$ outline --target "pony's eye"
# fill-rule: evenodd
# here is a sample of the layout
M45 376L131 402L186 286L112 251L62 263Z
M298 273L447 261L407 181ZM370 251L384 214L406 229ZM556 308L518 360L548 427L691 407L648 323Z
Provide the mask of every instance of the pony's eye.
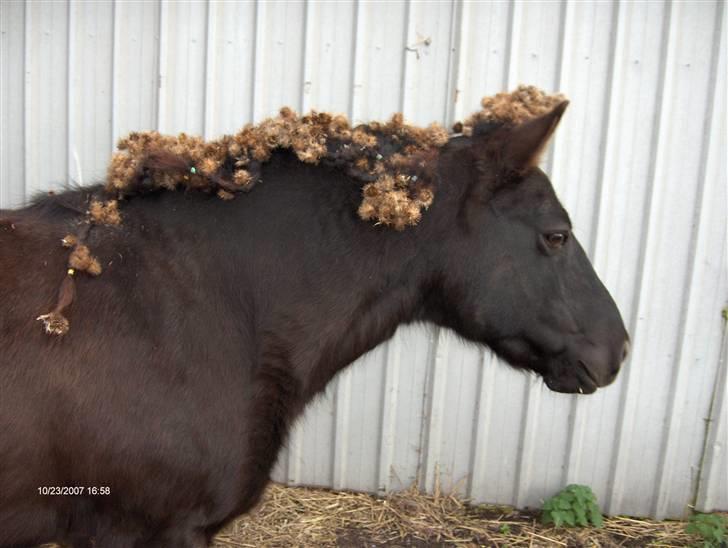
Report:
M568 233L564 232L552 232L544 235L545 241L549 247L554 248L558 248L564 245L568 238Z

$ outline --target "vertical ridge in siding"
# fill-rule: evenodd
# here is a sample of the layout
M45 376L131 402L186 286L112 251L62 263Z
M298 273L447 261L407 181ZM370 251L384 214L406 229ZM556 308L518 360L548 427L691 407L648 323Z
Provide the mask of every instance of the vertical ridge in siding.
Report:
M384 391L387 347L383 345L364 356L340 375L336 413L337 421L336 438L337 452L335 466L335 475L340 476L347 488L360 489L365 485L376 491L380 479L381 461L379 453L382 436L380 430L383 418L381 403ZM354 99L351 117L355 123L360 119L378 118L386 116L399 109L399 94L394 92L399 88L403 68L401 62L391 62L399 58L399 44L403 42L401 35L405 17L405 5L399 2L378 5L363 3L357 6L358 11L356 15L357 37L355 49L357 71L354 77ZM342 389L350 392L346 402L342 397ZM339 473L345 467L347 471L346 477L341 477ZM375 104L370 100L374 94L379 94ZM357 386L357 391L350 391L353 384ZM366 102L360 101L360 97L370 99ZM390 41L394 42L389 50Z
M112 0L111 25L111 45L112 51L111 55L110 76L111 85L110 94L110 132L109 139L111 144L111 148L110 152L114 152L118 133L118 124L116 104L118 99L117 82L116 74L118 70L119 58L119 42L121 38L119 34L119 29L118 4L117 0Z
M352 367L350 366L338 374L335 380L334 417L335 422L332 457L333 465L333 488L342 489L346 483L349 430L348 402L351 394ZM362 6L360 0L355 1L352 25L353 41L351 60L352 68L350 78L350 94L348 115L352 124L358 113L357 88L360 85L358 79L359 74L358 69L362 64L361 59L363 47Z
M361 0L355 0L354 8L354 12L352 24L352 47L351 62L349 100L348 109L347 113L352 124L354 123L354 118L357 106L355 101L356 97L356 88L358 84L358 67L360 66L359 59L361 55L362 40L361 17Z
M349 411L348 403L352 393L351 389L352 365L337 375L336 384L335 409L335 430L333 464L333 485L334 489L343 489L347 482L349 442L349 432L350 428Z
M605 150L607 146L609 127L609 114L616 83L619 81L616 71L616 65L617 51L621 49L619 40L623 38L623 28L619 24L621 3L616 2L612 4L611 30L610 37L609 55L607 63L608 69L607 79L609 83L604 96L602 122L600 134L601 151ZM602 210L602 202L605 192L609 190L605 180L606 155L602 154L598 166L598 172L596 178L596 196L592 216L593 220L590 232L590 238L586 248L587 253L593 260L596 250L596 243L600 217Z
M251 76L250 108L251 116L251 123L257 122L261 119L258 113L260 98L262 95L262 80L261 76L262 72L263 48L263 31L265 16L265 9L266 3L261 0L255 0L255 13L253 53L252 57Z
M440 478L437 478L439 464L437 460L437 449L441 446L442 432L442 416L446 381L447 377L444 363L448 354L448 347L452 336L446 329L438 328L436 335L436 341L431 362L429 364L428 379L424 396L425 420L423 420L422 443L421 447L423 451L420 474L420 483L428 492L432 492Z
M24 72L25 40L26 23L25 16L27 5L21 2L1 2L0 7L0 165L0 209L14 207L22 202L25 188L25 173L24 150L25 128L24 122L25 78Z
M303 67L300 105L303 112L313 109L324 109L330 104L329 111L338 112L347 111L350 78L347 65L351 55L351 44L331 48L342 28L351 28L353 15L345 4L311 2L306 5L304 36L305 46L301 61ZM331 486L334 474L334 449L322 450L327 446L335 447L336 431L336 406L335 389L337 380L306 410L299 424L295 429L290 447L291 459L298 459L295 464L289 465L291 481L296 483L298 478L305 477L308 484Z
M113 43L113 59L111 117L111 142L112 148L120 137L132 131L159 129L160 41L160 22L161 6L159 2L134 3L130 2L114 2Z
M310 0L304 0L303 5L303 23L301 55L301 64L302 68L301 73L300 96L298 107L301 113L306 113L309 109L307 98L307 88L310 87L310 71L311 59L309 54L311 46L310 42L311 38L310 34L312 22L312 12Z
M483 350L481 356L481 362L478 374L477 383L478 391L475 408L475 414L473 418L473 426L470 465L471 472L466 492L468 499L475 500L479 494L485 492L489 486L487 459L490 441L490 434L492 422L492 408L494 399L495 375L496 367L501 367L493 353L487 350Z
M296 420L289 435L288 454L288 482L294 484L301 483L305 466L304 462L304 449L306 436L311 434L311 421L316 422L320 400L312 403L304 414ZM307 62L308 41L310 37L308 31L310 23L309 16L309 0L303 0L302 35L299 61L301 68L301 81L298 87L297 99L295 103L290 104L301 113L306 109L305 88L309 66ZM308 478L316 478L315 470L306 470ZM275 114L270 111L270 115Z
M69 27L69 6L67 2L45 3L29 2L26 21L27 28L26 45L27 52L26 63L26 138L26 199L35 193L43 190L63 188L68 179L68 106L69 74L68 67ZM54 94L47 91L54 90Z
M466 46L467 42L463 32L463 19L467 4L451 0L450 8L449 51L447 73L447 84L445 94L445 108L442 114L443 125L449 130L458 119L457 110L457 102L462 80L461 60L463 54L463 50Z
M252 3L241 3L227 4L213 1L210 6L209 39L209 54L213 59L212 66L207 68L208 85L206 92L208 108L206 130L210 136L235 133L240 127L253 120L253 91L256 42L256 5Z
M81 184L96 183L104 178L112 144L112 110L113 78L110 68L114 63L114 41L113 36L114 4L99 2L74 2L70 5L68 47L69 56L68 85L68 176L70 181ZM90 79L89 74L95 75Z
M408 326L400 329L393 342L399 338L399 343L391 348L398 353L398 377L395 381L397 390L392 441L392 461L385 471L386 463L382 463L382 468L387 474L386 479L390 490L406 487L418 480L422 449L422 426L426 412L425 406L429 367L434 358L436 329L431 326Z
M31 4L28 2L24 2L24 11L23 70L24 74L23 97L23 147L24 155L23 159L24 173L22 189L23 192L21 202L26 201L29 191L29 171L33 156L32 155L34 150L31 145L30 136L31 115L32 111L31 104L31 73L30 69L31 65L31 45L33 42L29 37L31 26L30 22L31 12Z
M513 3L478 3L467 2L458 4L461 8L461 49L458 64L463 67L458 71L460 76L457 86L455 119L463 119L472 112L480 108L480 101L483 96L504 90L510 65L509 56L511 45ZM503 25L503 20L509 24Z
M447 116L452 100L452 90L454 83L454 64L458 55L456 49L457 39L453 32L457 32L456 11L452 3L441 2L435 5L414 2L407 5L408 29L402 50L403 66L402 94L400 108L408 122L424 125L436 122L444 125L448 123ZM427 89L428 93L422 93L422 89Z
M159 17L158 21L159 49L158 74L157 99L156 111L157 117L157 125L156 129L161 132L167 131L166 126L167 121L166 118L167 113L166 98L166 93L168 84L167 79L168 45L168 19L169 5L168 0L159 0Z
M692 462L699 465L690 455L684 440L686 435L682 428L686 418L700 418L691 412L692 406L688 395L696 390L689 380L696 373L692 367L694 359L702 354L692 343L699 330L696 323L704 330L710 325L719 324L720 299L716 301L714 322L702 316L699 309L703 304L697 293L707 289L702 282L704 264L697 261L697 251L701 240L706 239L705 226L699 222L692 222L687 253L687 269L681 292L679 312L681 324L676 332L674 373L667 406L665 433L659 459L658 475L654 493L651 514L661 519L666 515L671 493L677 493L675 498L685 500L684 508L676 510L686 512L693 488L694 478L690 478L675 467L679 451L685 453L681 462ZM705 94L701 94L699 77L692 80L690 88L690 102L698 106L704 96L705 106L702 117L694 116L700 122L702 139L698 161L695 202L693 220L707 219L707 215L700 215L710 207L704 200L712 195L707 187L714 183L706 179L707 156L712 135L711 128L716 115L715 94L716 74L720 52L718 48L713 47L707 69L708 78ZM706 44L700 44L701 38L710 36L710 41L717 46L720 42L721 17L719 4L715 4L716 15L705 13L706 24L712 18L715 22L714 35L690 36L691 29L684 29L682 34L693 47L693 55L686 64L684 59L680 59L680 68L684 71L692 69L699 62ZM708 362L703 365L706 375L715 379L712 363ZM699 406L704 409L703 417L709 413L705 406Z
M512 89L518 84L517 75L518 64L516 60L519 50L521 35L521 23L523 16L523 2L520 0L515 0L509 4L508 31L506 45L506 53L505 57L506 65L506 70L504 74L504 82L503 89L508 90Z
M632 272L644 252L639 221L646 192L640 182L645 180L648 167L644 166L643 148L648 148L642 135L643 129L653 125L653 94L649 83L650 75L634 71L634 55L640 54L633 44L636 38L649 39L649 33L643 32L642 24L647 20L659 20L660 16L647 13L643 6L639 6L645 14L634 13L634 5L619 4L614 14L615 28L613 49L611 55L612 67L603 133L603 151L599 171L600 191L596 200L592 252L594 266L618 304L631 333L634 326L630 319L634 315L629 303L633 302ZM584 428L582 432L584 452L588 451L585 457L595 471L590 482L608 512L614 513L616 506L609 507L609 501L612 497L613 473L613 459L619 449L613 447L609 440L618 439L621 411L624 404L626 378L633 373L631 356L611 390L602 392L602 424L609 428L596 434L593 428ZM657 50L649 44L650 51Z
M340 44L342 36L354 36L355 11L350 4L311 2L307 6L306 19L307 23L303 81L302 87L304 103L301 111L306 112L311 109L349 115L351 106L352 74L354 67L352 57L355 53L356 42L353 38Z
M728 495L723 487L728 483L728 454L726 441L728 437L728 405L726 401L728 393L728 370L726 366L728 353L728 332L724 320L720 359L718 363L719 367L714 394L711 407L712 415L707 419L710 425L701 463L702 468L696 496L696 510L702 512L724 511L728 506ZM724 252L722 261L726 262L726 253Z
M66 4L67 10L66 14L67 20L66 52L67 58L67 65L66 115L66 177L64 182L67 184L72 180L71 167L73 164L73 156L78 157L73 144L74 108L73 100L74 94L74 88L73 84L75 64L74 59L75 47L75 34L76 30L75 25L74 8L78 5L72 0L67 0Z
M216 136L213 127L214 116L217 105L217 98L212 91L215 84L213 77L215 73L216 61L218 55L215 46L217 35L217 19L216 14L221 4L212 0L206 0L205 13L205 25L204 86L202 92L203 119L202 122L202 134L205 139L210 139Z
M723 3L719 3L720 13L716 19L721 23L713 44L718 48L715 52L717 59L711 81L712 92L709 141L703 144L705 152L704 165L705 192L698 221L701 238L697 240L695 255L702 278L695 282L700 290L695 300L702 304L701 308L710 310L710 315L695 326L696 335L703 332L706 323L712 327L719 323L719 329L722 333L720 342L711 337L708 344L721 344L717 351L717 369L713 377L702 379L705 393L710 395L702 414L695 419L698 424L703 423L707 425L707 438L702 442L695 487L696 509L705 512L728 508L728 491L724 488L728 483L728 407L726 403L728 392L728 331L726 318L718 318L718 309L728 307L728 192L724 181L728 180L728 168L725 161L725 151L728 146L728 139L726 115L726 75L728 71L726 51L728 24L728 11ZM671 515L674 496L671 492L666 498L666 515ZM695 435L695 429L702 435L704 430L687 423L684 428ZM702 362L704 368L712 360L708 358ZM694 357L689 354L682 359L689 359L694 362ZM695 309L701 306L691 303Z
M659 464L660 448L669 432L664 426L664 418L670 399L670 391L679 376L682 364L676 363L675 352L685 320L680 314L680 301L689 259L689 241L696 190L694 185L684 187L680 193L668 192L670 187L675 188L686 180L692 180L697 176L698 148L688 148L695 139L700 140L701 120L691 112L696 108L703 113L699 98L704 97L705 78L680 77L691 64L681 65L694 43L699 43L705 37L694 35L690 47L678 48L678 37L693 32L691 19L683 13L684 4L668 5L667 27L662 46L666 48L660 79L659 115L653 138L651 155L650 196L646 213L645 256L638 283L639 291L636 313L634 360L641 365L628 405L638 406L643 431L630 433L629 449L619 463L615 474L625 476L624 483L629 469L646 460ZM622 503L629 512L649 504L657 478L657 465L643 470L641 474L630 481L630 492ZM670 166L670 159L681 155L681 163ZM704 62L698 52L695 57L693 63ZM676 232L682 234L678 240L673 237Z
M409 45L412 40L412 19L411 15L412 9L412 0L404 0L405 9L403 21L404 21L402 32L404 37L404 42L405 46L400 53L401 57L401 77L399 85L399 104L398 111L404 113L407 102L408 72L408 57Z
M386 343L385 377L382 386L382 418L380 428L379 450L377 456L378 471L377 492L384 493L391 488L391 470L394 462L395 440L397 429L397 417L399 400L400 386L402 339L401 335L394 338Z
M166 25L163 29L163 40L166 44L166 55L161 55L160 62L162 80L160 94L164 108L163 132L172 133L185 132L200 136L204 131L206 109L204 104L206 83L205 69L207 38L207 2L190 2L186 3L164 2L166 16L164 18Z
M622 392L620 402L616 441L610 479L611 488L608 494L606 512L615 513L617 508L623 509L623 497L628 479L629 454L632 449L631 440L635 424L632 418L637 412L638 398L637 394L640 370L636 367L627 367L622 374L621 385ZM648 264L645 257L651 237L649 230L651 223L650 213L654 210L652 205L655 198L654 186L647 186L642 213L640 248L636 269L636 286L632 295L631 316L626 318L628 330L632 335L634 343L630 363L641 364L642 360L638 359L639 340L634 339L640 312L640 304L644 302L641 296L647 282L646 275ZM662 83L656 88L655 107L656 116L654 126L651 131L649 150L635 152L648 152L644 157L649 157L645 180L654 182L655 158L660 130L664 121L664 109L663 100L665 76L667 37L670 25L670 4L661 5L666 12L662 17L660 67L655 81ZM643 18L649 16L646 9ZM633 63L638 64L641 59L636 59ZM644 128L635 128L638 132ZM620 161L616 156L613 161ZM645 50L641 51L643 58ZM630 8L635 9L634 4Z
M559 191L559 196L570 213L576 235L590 257L594 258L594 245L600 208L600 195L604 190L603 158L606 144L606 129L609 125L609 105L614 73L614 64L616 41L620 29L616 18L619 4L568 3L565 25L565 36L574 36L564 46L564 55L572 60L562 68L560 90L570 97L583 97L582 103L572 102L556 135L552 180ZM571 398L563 471L560 484L580 483L591 485L597 494L603 497L604 489L601 474L592 471L595 454L599 454L599 444L589 443L589 430L598 429L608 438L611 418L607 411L611 402L602 390L587 399L576 396ZM596 125L603 129L596 135L592 128ZM597 274L604 274L598 267Z
M304 4L295 2L290 3L278 2L258 2L257 7L257 15L255 77L255 102L254 121L257 122L264 118L275 115L281 106L288 105L295 109L300 109L303 70L301 52L304 46Z
M519 506L536 506L548 493L549 488L559 488L556 473L563 459L565 430L553 428L557 424L568 424L568 400L561 398L546 398L542 380L534 375L524 378L525 409L520 425L520 447L517 460L516 479L513 489L514 503ZM517 25L534 30L521 34L510 61L516 62L509 72L509 79L517 78L517 84L529 82L548 90L556 89L559 85L564 17L564 3L541 3L515 14ZM552 148L548 149L545 171L550 172ZM535 489L532 477L540 477L539 487ZM550 29L559 29L556 33Z

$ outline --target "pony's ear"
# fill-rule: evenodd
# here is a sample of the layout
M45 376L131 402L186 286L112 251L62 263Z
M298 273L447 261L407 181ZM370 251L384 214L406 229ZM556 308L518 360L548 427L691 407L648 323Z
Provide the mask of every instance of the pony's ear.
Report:
M509 171L521 174L536 166L540 162L540 157L554 132L569 102L565 100L557 105L548 113L528 121L510 130L506 136L501 158L505 166Z

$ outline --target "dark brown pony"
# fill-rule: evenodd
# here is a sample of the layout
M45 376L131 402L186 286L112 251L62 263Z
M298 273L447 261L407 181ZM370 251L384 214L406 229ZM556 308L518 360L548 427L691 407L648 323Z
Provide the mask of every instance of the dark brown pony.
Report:
M628 338L617 308L591 267L548 180L534 164L566 107L564 103L546 115L516 127L481 127L470 137L454 137L439 152L434 202L416 226L398 231L360 220L361 184L334 167L303 165L291 152L277 152L261 168L261 183L250 193L227 202L197 191L159 191L125 201L121 225L93 227L85 239L104 271L100 277L76 276L76 299L65 313L73 326L62 338L45 334L36 316L53 308L69 255L58 240L77 229L95 187L43 198L24 209L0 212L0 547L16 547L54 541L81 547L203 547L229 521L257 503L291 422L340 369L393 335L399 324L430 321L490 347L513 366L536 371L553 391L589 393L613 381L626 352Z

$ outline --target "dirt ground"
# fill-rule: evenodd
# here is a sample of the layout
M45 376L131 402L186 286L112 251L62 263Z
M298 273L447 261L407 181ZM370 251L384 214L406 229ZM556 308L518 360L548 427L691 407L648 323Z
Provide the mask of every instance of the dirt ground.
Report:
M362 548L367 547L482 546L491 547L674 547L697 546L700 539L685 533L685 521L656 521L623 517L607 517L601 529L558 528L540 525L538 512L519 511L509 507L483 505L471 506L454 496L441 494L432 496L424 495L414 488L382 498L364 494L285 486L271 484L261 505L249 515L238 520L216 538L215 548L240 547L341 546Z

